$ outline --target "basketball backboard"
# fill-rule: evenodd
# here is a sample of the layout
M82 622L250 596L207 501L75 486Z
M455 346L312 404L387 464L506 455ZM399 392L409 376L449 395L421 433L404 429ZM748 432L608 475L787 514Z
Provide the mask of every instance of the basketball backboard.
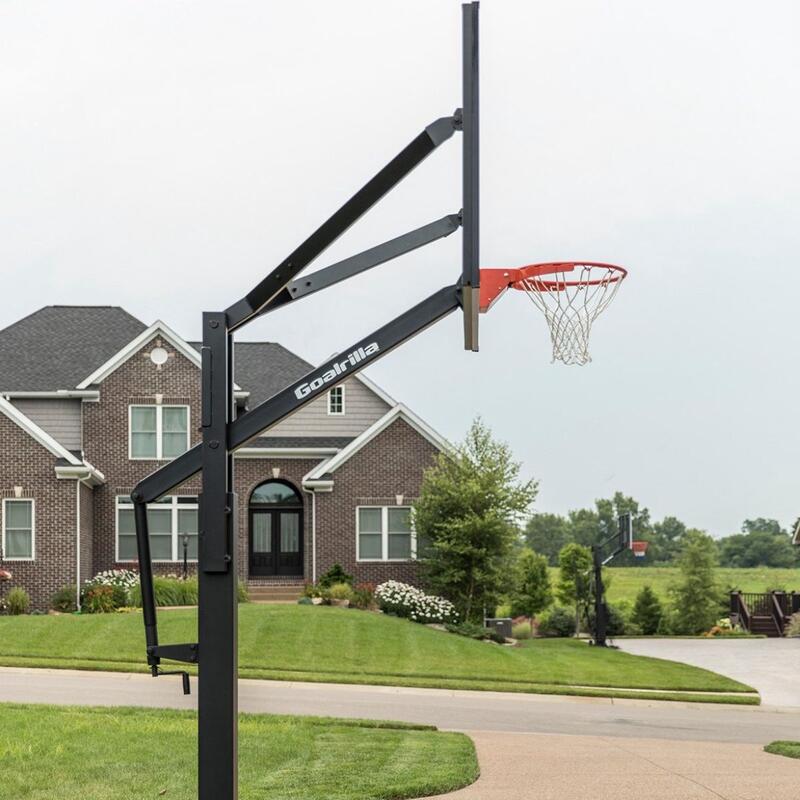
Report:
M463 243L462 270L462 295L463 299L465 350L477 351L479 342L478 333L480 271L479 224L479 43L478 24L479 2L462 4L463 58L463 98L462 111L463 179L462 225Z
M619 547L622 549L632 549L633 539L633 524L632 515L627 512L619 515L618 520Z

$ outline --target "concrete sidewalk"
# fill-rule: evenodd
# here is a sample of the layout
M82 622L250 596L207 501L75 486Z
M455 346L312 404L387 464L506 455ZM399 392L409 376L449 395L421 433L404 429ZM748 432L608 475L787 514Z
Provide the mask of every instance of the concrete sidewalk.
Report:
M604 800L797 800L800 795L800 761L767 754L758 745L665 740L484 732L468 732L476 745L481 771L479 780L470 787L430 800Z

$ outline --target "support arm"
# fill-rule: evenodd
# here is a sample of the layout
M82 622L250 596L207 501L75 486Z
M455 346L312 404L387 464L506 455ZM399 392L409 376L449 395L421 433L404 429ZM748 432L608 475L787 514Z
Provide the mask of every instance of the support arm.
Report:
M258 316L268 313L289 303L314 293L449 235L457 230L461 223L459 214L452 214L350 257L304 277L296 279L283 288L277 295L258 312Z
M226 310L231 333L255 316L291 281L308 265L416 167L442 143L451 137L460 124L460 113L441 118L431 124L408 145L299 246L248 294Z
M443 288L320 366L305 375L301 379L231 422L229 426L229 449L236 449L353 374L358 372L461 306L461 292L457 284ZM135 487L132 497L135 503L151 503L190 478L202 469L201 445L196 445L188 451L146 478Z

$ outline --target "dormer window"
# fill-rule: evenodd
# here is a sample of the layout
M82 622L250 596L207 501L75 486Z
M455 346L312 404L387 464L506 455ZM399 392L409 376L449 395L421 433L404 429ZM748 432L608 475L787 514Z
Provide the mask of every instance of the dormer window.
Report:
M153 405L131 405L129 409L129 459L168 460L179 456L189 448L189 406Z
M345 388L343 385L335 387L328 392L328 415L344 415L345 411Z

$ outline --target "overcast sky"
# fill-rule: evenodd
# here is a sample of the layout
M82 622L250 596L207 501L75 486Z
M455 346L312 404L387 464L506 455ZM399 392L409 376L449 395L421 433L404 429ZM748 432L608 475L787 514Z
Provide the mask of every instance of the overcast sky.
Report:
M592 332L592 364L582 368L551 364L546 324L522 294L504 297L483 320L480 354L462 351L461 321L453 315L371 368L370 376L454 441L480 413L541 484L537 509L563 513L621 489L649 507L656 517L671 513L718 536L735 532L745 517L775 517L788 526L800 513L798 469L800 180L800 49L796 45L800 8L796 2L693 2L485 0L481 8L482 112L482 264L489 267L578 258L624 263L631 277ZM4 0L0 5L0 328L46 304L120 304L148 324L159 317L187 338L199 336L200 311L222 309L246 292L428 123L460 106L460 9L457 0L228 2ZM461 234L456 235L251 325L240 338L277 340L311 361L323 360L458 276ZM460 209L460 139L454 137L318 260L320 266Z

